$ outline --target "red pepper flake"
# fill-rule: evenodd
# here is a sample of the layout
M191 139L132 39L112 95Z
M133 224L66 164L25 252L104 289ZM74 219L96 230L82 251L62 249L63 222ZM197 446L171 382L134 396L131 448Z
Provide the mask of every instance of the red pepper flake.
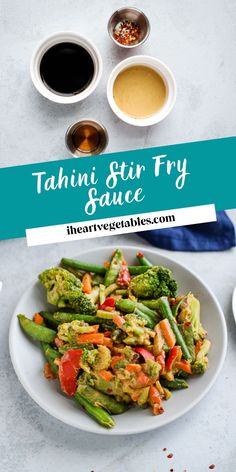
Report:
M163 449L164 452L168 450L167 449L165 446Z
M173 454L171 453L167 455L167 458L171 459L172 457L173 459Z
M125 45L129 45L137 43L140 35L141 30L139 25L135 22L124 19L123 21L119 21L114 28L113 33L115 40L121 44Z
M216 466L215 465L215 464L211 464L209 467L209 469L213 470L213 468L214 470Z

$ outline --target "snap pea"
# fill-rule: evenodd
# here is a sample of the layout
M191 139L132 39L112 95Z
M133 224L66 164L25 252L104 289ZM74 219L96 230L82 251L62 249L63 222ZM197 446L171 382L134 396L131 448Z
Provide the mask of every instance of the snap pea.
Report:
M122 268L123 256L121 249L117 249L112 257L109 268L107 270L105 276L104 283L105 287L107 287L114 283L115 283L121 268Z
M53 330L42 325L40 325L29 319L22 314L18 314L20 315L17 315L22 329L27 335L35 340L49 343L53 342L55 338L57 333Z
M138 252L136 255L136 256L138 260L140 265L143 266L152 267L153 265L144 255L142 252Z
M128 295L129 293L127 289L116 289L115 293L116 295L120 295L124 297L128 297Z
M158 322L160 318L158 314L153 310L150 309L143 304L134 300L128 299L121 299L116 302L116 308L121 311L125 313L132 313L134 312L136 308L145 314L151 319L155 326Z
M76 402L82 406L87 413L100 424L105 427L107 428L111 428L115 426L115 422L108 412L106 412L103 408L92 405L87 399L83 397L80 393L76 392L75 397Z
M146 321L146 326L150 328L151 329L153 329L155 327L156 323L151 320L153 319L149 319L151 318L147 316L147 315L137 308L135 308L134 313L140 318Z
M143 300L141 299L138 301L147 307L153 310L157 310L159 307L159 303L158 299L148 300Z
M173 381L169 381L165 379L161 379L161 384L162 386L167 388L171 390L175 390L182 389L190 387L189 386L185 380L181 379L174 379Z
M104 408L108 413L113 414L121 414L127 410L128 408L127 404L117 402L113 397L104 393L100 392L97 390L87 385L82 385L82 384L78 386L77 392L80 394L95 406Z
M168 298L166 297L163 297L159 298L159 310L161 314L163 319L168 319L176 338L176 343L181 347L184 359L191 359L191 355L184 339L182 335L176 322L176 320L172 313L169 303Z

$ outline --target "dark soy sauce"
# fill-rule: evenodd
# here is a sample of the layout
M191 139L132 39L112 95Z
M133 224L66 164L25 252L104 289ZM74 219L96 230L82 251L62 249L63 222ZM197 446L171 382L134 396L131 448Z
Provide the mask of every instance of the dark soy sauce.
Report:
M55 45L46 51L42 58L40 65L40 73L43 81L47 87L58 94L65 95L74 95L86 89L91 82L94 74L94 63L89 53L81 46L77 44L68 42L63 42Z

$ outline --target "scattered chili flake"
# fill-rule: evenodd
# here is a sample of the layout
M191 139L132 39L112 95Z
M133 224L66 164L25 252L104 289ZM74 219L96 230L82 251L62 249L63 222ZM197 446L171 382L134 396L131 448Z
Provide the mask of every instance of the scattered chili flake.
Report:
M171 453L167 455L167 458L171 459L172 457L173 459L173 454Z
M114 28L113 33L114 37L118 43L125 45L129 45L137 43L140 35L141 30L139 25L136 23L132 21L124 19L123 21L119 21Z
M213 470L215 468L215 464L211 464L209 467L209 469Z
M165 447L164 446L163 451L167 451L167 448Z

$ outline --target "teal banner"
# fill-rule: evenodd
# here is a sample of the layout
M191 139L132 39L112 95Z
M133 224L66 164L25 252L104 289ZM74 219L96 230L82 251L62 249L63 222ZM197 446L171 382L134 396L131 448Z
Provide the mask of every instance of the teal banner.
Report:
M208 204L215 204L217 210L236 208L235 178L236 174L236 137L136 150L83 158L71 159L5 168L0 169L0 192L1 202L0 239L6 239L25 236L25 230L31 228L129 215Z

